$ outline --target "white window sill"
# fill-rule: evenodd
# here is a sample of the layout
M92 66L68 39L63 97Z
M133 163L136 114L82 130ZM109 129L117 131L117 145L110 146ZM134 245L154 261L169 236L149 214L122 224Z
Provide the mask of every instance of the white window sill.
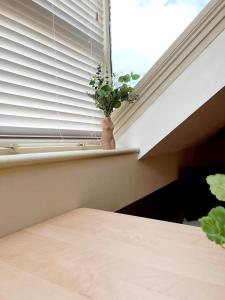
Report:
M135 153L139 153L139 149L132 148L126 149L121 148L114 150L92 150L72 151L52 152L21 154L0 155L0 168L6 168L18 166L47 163L52 162L72 160L89 159L94 158L98 158L110 156L122 155Z

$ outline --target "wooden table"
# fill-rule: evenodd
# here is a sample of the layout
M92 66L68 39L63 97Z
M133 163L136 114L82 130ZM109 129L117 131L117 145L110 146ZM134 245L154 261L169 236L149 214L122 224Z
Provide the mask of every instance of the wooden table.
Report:
M104 300L162 300L177 299L204 300L209 299L216 300L225 299L225 250L208 241L199 228L107 212L89 209L78 209L30 228L0 239L0 300Z

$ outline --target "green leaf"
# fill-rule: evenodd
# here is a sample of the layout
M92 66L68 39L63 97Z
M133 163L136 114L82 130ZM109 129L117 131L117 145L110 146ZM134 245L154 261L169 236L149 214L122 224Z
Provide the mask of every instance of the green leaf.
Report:
M141 77L140 76L139 74L135 74L132 72L131 71L131 76L132 80L137 80Z
M118 79L119 82L124 82L124 76L120 76Z
M208 216L215 220L217 223L215 224L220 223L218 224L223 224L223 232L225 235L225 208L220 206L219 206L217 207L213 209L212 208L208 215Z
M98 88L97 92L96 92L99 97L103 97L107 96L107 92L103 91L105 90L99 89Z
M121 106L121 102L119 101L114 101L113 104L114 109L115 108L119 108Z
M128 93L129 88L127 84L123 84L120 88L120 92L121 96L127 95Z
M129 74L125 74L127 75L123 76L124 78L124 82L129 82L131 80L131 76Z
M111 86L106 84L107 85L102 86L101 89L102 90L106 92L112 92L112 87Z
M223 174L218 174L214 175L209 175L206 179L207 183L209 184L211 193L216 196L217 199L223 201L225 201L225 175Z
M200 218L199 220L201 224L202 228L202 230L206 233L208 238L218 244L223 245L225 242L225 208L219 206L215 208L214 208L209 212L208 216Z
M118 81L122 83L125 82L129 82L131 79L131 75L129 74L125 74L127 75L121 76L118 78Z
M90 80L89 85L93 85L92 86L95 84L95 80L91 79L93 80Z

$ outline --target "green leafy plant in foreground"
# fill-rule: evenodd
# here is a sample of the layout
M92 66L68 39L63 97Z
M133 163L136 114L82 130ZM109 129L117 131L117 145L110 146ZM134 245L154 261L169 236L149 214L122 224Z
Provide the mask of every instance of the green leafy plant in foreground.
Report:
M219 206L210 210L210 211L207 216L200 218L199 220L202 227L202 230L206 233L208 238L218 244L222 246L225 244L225 208L221 206ZM209 185L211 193L216 196L217 199L221 201L225 201L225 175L223 174L218 174L214 175L211 175L206 178L206 180Z
M117 78L116 74L113 74L112 78L109 77L108 69L104 70L103 69L102 65L98 65L96 74L90 79L89 85L94 89L93 93L88 93L89 96L94 99L96 107L102 110L105 116L105 117L109 117L113 111L121 106L122 102L127 101L128 103L132 103L138 100L139 97L137 93L135 93L134 88L128 84L131 81L140 79L140 74L135 74L132 72L129 74L124 75Z

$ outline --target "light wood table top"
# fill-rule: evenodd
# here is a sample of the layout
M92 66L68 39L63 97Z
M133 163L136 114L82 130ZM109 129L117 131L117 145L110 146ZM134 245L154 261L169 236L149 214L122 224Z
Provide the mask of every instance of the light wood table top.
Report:
M66 214L0 239L0 300L133 300L168 300L172 299L193 300L209 299L216 300L225 299L225 250L207 240L199 228L107 212L89 209L78 209Z

